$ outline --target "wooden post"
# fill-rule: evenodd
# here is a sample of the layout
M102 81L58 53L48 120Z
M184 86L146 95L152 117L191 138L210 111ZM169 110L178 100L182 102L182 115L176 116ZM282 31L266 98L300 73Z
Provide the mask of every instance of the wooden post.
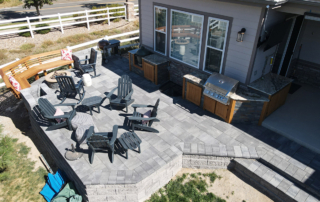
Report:
M90 30L90 27L88 14L88 10L85 10L86 13L87 25L88 30Z
M154 74L155 78L155 84L158 85L158 65L155 65L155 71L154 69L155 73L154 71L155 76Z
M131 71L131 53L128 53L129 59L129 71Z
M109 8L107 8L107 12L108 20L108 24L110 27L110 19Z
M61 30L62 34L64 34L63 25L61 19L60 13L58 13L58 14L60 25Z
M30 32L32 38L34 38L33 31L32 33L32 28L30 22L29 17L26 17L29 28Z
M227 123L231 123L233 118L234 112L236 101L231 99L230 104L228 109L228 113L226 121Z
M185 99L185 87L186 83L185 82L185 78L183 78L183 88L182 92L183 90L182 94L182 98Z

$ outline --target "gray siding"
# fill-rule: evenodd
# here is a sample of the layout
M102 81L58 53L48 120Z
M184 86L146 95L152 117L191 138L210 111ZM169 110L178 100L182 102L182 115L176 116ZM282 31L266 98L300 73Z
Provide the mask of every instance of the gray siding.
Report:
M228 50L225 54L226 59L225 66L225 72L224 74L245 83L250 64L251 56L254 46L255 38L259 24L259 19L262 11L261 7L250 6L246 5L235 4L209 0L162 0L160 1L155 1L154 3L159 3L193 10L225 16L233 18L232 27L229 27L230 36ZM141 0L141 11L142 41L143 45L153 48L153 19L153 1L149 0ZM242 28L246 28L246 32L242 43L236 42L237 32ZM206 37L205 32L203 37Z

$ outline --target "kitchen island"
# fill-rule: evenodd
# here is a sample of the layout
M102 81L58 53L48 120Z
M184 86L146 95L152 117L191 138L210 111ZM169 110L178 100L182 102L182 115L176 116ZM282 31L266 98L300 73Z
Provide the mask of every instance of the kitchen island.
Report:
M254 124L258 124L260 119L262 110L265 103L270 101L267 96L252 89L249 89L244 86L240 86L234 94L230 95L230 104L226 105L215 100L205 95L203 95L204 85L209 76L208 74L193 73L184 75L183 82L183 88L182 97L187 100L218 116L228 123L239 123Z
M285 103L285 102L293 80L289 78L278 75L276 74L270 73L260 78L248 85L249 88L256 90L268 96L269 102L264 104L262 112L262 116L259 122L259 125L261 125L263 120L281 106Z

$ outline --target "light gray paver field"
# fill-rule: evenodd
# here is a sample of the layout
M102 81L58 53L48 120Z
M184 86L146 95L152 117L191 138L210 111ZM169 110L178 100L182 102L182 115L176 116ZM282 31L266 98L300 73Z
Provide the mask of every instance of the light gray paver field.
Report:
M76 161L68 161L63 157L66 150L74 140L72 131L61 129L53 131L46 131L45 121L40 121L39 117L34 115L33 110L37 103L40 89L53 104L59 103L55 92L42 83L41 79L32 84L31 88L22 90L23 99L29 112L31 124L34 130L42 139L44 143L52 153L53 157L59 166L64 169L77 186L78 190L91 201L143 201L172 178L182 167L201 168L210 168L227 167L233 158L256 159L262 162L245 163L250 171L261 175L261 177L275 186L283 187L286 193L299 201L306 201L311 200L309 193L299 193L300 189L282 177L265 167L261 166L263 162L275 168L291 177L304 186L314 195L320 192L320 155L315 153L300 145L263 127L248 125L232 125L224 122L214 115L179 97L173 98L161 93L156 85L145 79L129 71L128 60L124 58L112 58L106 65L97 64L97 74L103 74L92 80L93 86L85 87L86 93L85 98L93 96L100 96L105 97L105 93L110 92L117 84L118 77L127 73L133 81L133 98L137 104L154 104L159 97L160 99L158 114L160 122L153 125L160 133L153 133L141 131L135 131L142 141L140 154L129 150L129 158L125 159L123 154L116 152L114 158L114 163L111 163L107 152L96 152L93 164L89 164L87 144L81 145L79 151L85 153L82 158ZM130 107L127 115L124 110L110 110L108 101L106 99L102 105L100 113L92 112L96 131L105 132L111 132L113 125L119 125L119 135L130 128L127 119L134 110ZM87 50L75 54L83 57ZM78 106L77 111L83 111L84 107ZM70 98L65 102L76 102Z

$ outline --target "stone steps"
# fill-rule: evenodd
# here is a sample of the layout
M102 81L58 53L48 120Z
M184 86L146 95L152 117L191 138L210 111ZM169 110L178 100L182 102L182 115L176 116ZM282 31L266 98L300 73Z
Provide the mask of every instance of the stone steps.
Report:
M314 194L300 184L293 180L279 172L256 160L248 159L237 158L233 160L234 162L234 169L246 178L251 181L254 185L259 187L269 194L268 195L275 201L294 202L319 202L319 201Z
M319 198L320 198L320 193L315 189L318 187L314 187L316 182L308 176L304 170L306 170L306 168L303 170L294 172L294 174L291 173L293 172L289 170L291 169L287 169L285 170L278 167L274 162L270 161L266 161L266 160L262 158L258 160L260 162L276 172L280 174L291 181L309 192ZM313 168L307 167L307 169L311 169ZM315 176L313 176L313 178L318 178ZM303 165L302 163L299 164Z

